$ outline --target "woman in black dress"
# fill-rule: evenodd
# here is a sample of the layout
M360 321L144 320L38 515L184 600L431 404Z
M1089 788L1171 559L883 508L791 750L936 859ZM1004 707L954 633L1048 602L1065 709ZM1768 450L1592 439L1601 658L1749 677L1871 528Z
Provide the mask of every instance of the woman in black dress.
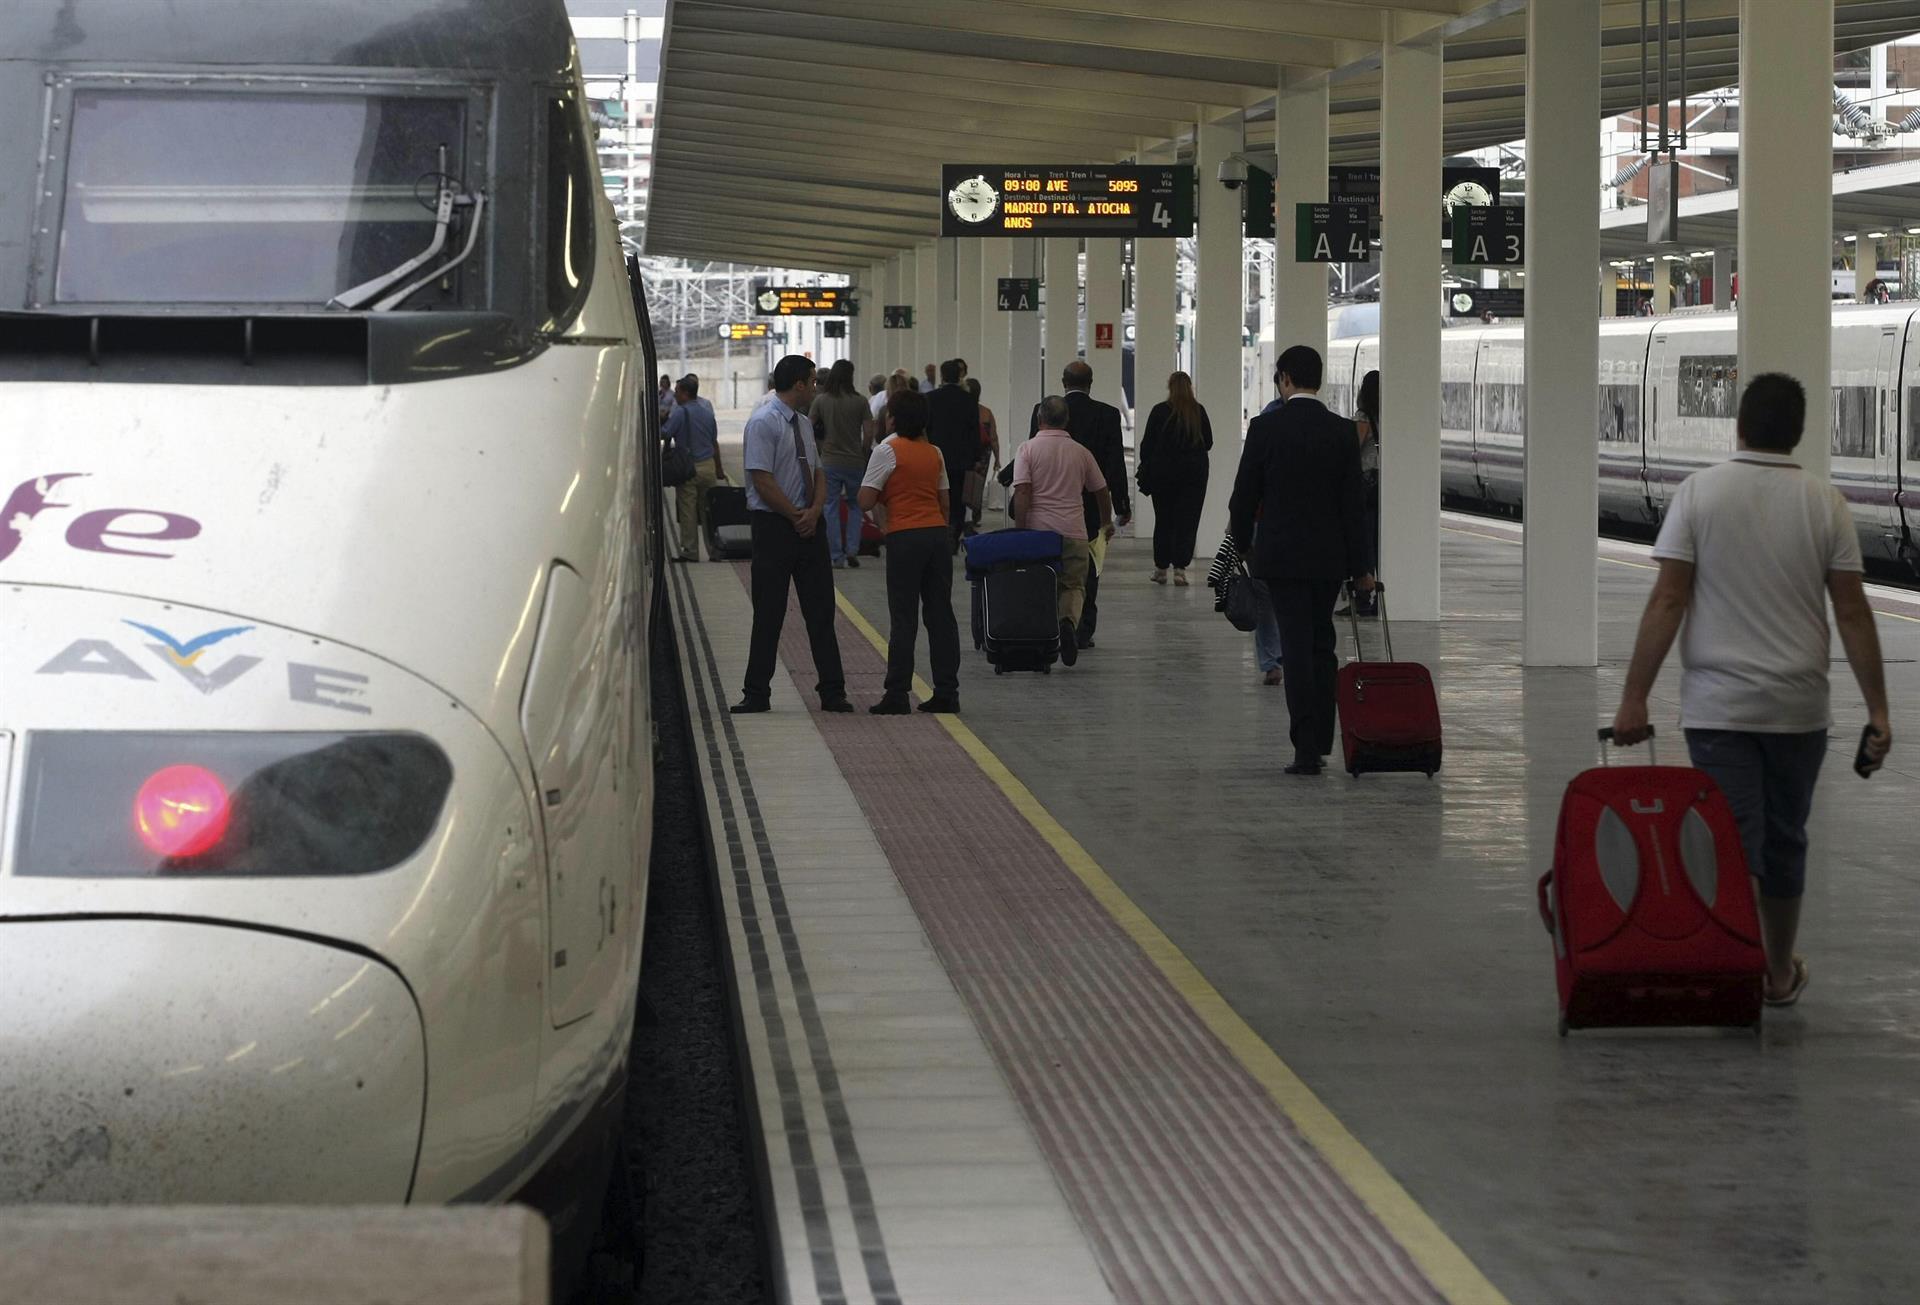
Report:
M1136 479L1142 493L1151 496L1155 507L1153 583L1166 584L1170 568L1175 586L1188 587L1187 568L1191 565L1199 523L1206 496L1213 437L1207 411L1197 402L1190 375L1175 371L1168 380L1168 398L1151 409L1141 443Z

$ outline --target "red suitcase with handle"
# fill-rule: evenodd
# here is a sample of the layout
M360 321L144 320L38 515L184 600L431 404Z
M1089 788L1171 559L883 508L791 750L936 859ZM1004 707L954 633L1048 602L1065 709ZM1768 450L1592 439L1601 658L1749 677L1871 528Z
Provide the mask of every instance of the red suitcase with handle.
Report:
M1357 657L1338 671L1337 701L1346 770L1355 777L1368 772L1412 771L1431 776L1442 767L1442 729L1436 694L1429 671L1423 664L1394 662L1383 585L1375 589L1386 645L1387 661L1366 662L1355 608L1355 594L1347 595Z
M1757 1025L1761 1017L1765 960L1751 883L1733 812L1712 779L1696 768L1649 766L1607 768L1605 750L1613 731L1601 729L1602 767L1583 772L1569 784L1560 813L1553 868L1539 883L1539 907L1555 948L1563 1037L1569 1028L1605 1026Z

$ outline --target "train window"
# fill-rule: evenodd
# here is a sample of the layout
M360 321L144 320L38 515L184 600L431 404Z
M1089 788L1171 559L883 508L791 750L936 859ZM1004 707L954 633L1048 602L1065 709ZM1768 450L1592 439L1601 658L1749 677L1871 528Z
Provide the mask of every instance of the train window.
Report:
M1443 429L1461 431L1473 430L1473 385L1469 382L1443 381L1441 387L1441 425Z
M1679 361L1678 384L1678 408L1680 416L1685 417L1732 420L1736 416L1738 400L1738 359L1736 355L1696 355L1682 357Z
M1525 435L1525 388L1523 384L1504 382L1491 382L1480 385L1481 429L1487 433L1520 436Z
M546 299L549 329L561 328L577 313L591 281L594 255L595 194L599 186L597 171L587 167L587 152L577 108L570 97L549 98L547 110L546 215Z
M1920 462L1920 387L1909 387L1907 394L1906 412L1907 416L1907 428L1905 456L1907 460Z
M418 96L81 88L73 92L53 296L64 304L218 304L320 307L345 291L407 264L433 246L436 237L435 180L463 174L467 100ZM431 297L458 304L458 278L443 289L437 280L408 303L410 307L431 306Z
M1875 428L1877 413L1877 389L1873 386L1832 386L1831 391L1831 450L1834 457L1871 458L1875 455Z
M1598 431L1600 444L1636 444L1640 442L1640 389L1638 385L1604 384L1599 387Z

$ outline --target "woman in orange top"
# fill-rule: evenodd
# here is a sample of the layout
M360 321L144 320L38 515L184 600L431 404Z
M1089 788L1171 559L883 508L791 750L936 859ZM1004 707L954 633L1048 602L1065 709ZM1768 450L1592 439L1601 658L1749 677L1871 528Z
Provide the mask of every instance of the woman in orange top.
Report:
M959 637L951 600L953 569L948 503L954 488L949 485L944 454L926 439L928 402L919 392L901 391L888 398L886 422L893 434L873 450L859 495L861 510L871 515L877 507L884 507L885 555L890 624L884 697L869 710L875 715L908 714L919 620L924 613L935 693L919 710L938 713L958 713Z

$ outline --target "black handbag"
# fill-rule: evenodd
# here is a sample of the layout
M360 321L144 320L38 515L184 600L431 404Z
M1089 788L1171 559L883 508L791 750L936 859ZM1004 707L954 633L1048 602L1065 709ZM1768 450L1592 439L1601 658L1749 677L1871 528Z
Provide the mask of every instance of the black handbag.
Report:
M678 445L669 443L663 447L661 470L662 484L669 488L674 488L693 480L697 473L697 466L690 452Z
M1227 576L1223 610L1230 623L1239 631L1250 633L1257 629L1263 617L1263 603L1244 564L1240 564Z

